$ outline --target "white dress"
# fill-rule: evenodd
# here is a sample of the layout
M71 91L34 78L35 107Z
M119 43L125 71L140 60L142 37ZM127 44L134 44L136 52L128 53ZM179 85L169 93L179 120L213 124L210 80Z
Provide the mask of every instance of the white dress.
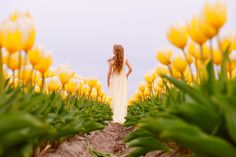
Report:
M124 57L124 62L121 70L120 73L115 71L116 72L112 72L111 81L109 88L110 88L110 95L112 98L112 102L111 106L113 111L113 122L122 124L125 122L125 118L127 114L127 98L128 96L127 81L125 69L125 64L126 60Z

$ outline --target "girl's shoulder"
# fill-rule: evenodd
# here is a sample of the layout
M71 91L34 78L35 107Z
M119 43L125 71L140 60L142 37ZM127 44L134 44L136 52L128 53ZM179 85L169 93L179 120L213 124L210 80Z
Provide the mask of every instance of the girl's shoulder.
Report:
M111 57L107 60L109 63L113 63L114 61L114 57Z

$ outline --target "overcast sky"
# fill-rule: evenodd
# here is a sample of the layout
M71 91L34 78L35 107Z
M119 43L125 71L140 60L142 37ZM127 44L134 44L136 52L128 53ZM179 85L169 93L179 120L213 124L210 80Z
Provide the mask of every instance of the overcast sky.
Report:
M37 29L37 43L44 44L49 49L53 51L54 61L54 67L60 64L69 63L76 72L84 76L95 76L103 83L103 87L106 91L106 74L108 66L106 61L112 54L112 45L115 43L120 43L124 45L125 49L125 53L133 67L133 73L129 80L129 95L133 94L138 84L143 78L145 72L156 67L157 63L155 59L156 50L163 45L168 45L165 33L170 25L179 22L185 23L193 14L198 12L204 4L205 0L0 0L0 19L4 19L14 10L25 11L27 10L31 12L34 18ZM222 32L236 30L236 0L226 0L228 5L228 21Z

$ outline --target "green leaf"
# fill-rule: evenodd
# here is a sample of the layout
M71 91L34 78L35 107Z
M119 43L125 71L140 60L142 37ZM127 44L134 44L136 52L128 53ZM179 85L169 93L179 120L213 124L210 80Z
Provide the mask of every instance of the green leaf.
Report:
M223 111L226 123L227 129L228 132L233 141L236 143L236 110L235 97L229 98L226 97L221 95L216 95L214 98L214 99L219 106L222 111Z
M126 144L130 147L137 147L137 148L133 153L129 154L130 157L135 156L133 157L142 155L151 151L158 150L168 151L168 148L162 145L158 140L153 137L149 136L150 137L139 137L132 140L127 143Z
M201 91L199 91L196 89L192 87L191 87L184 82L185 81L180 81L174 78L167 76L164 77L166 78L178 88L183 91L187 94L191 96L194 100L202 104L202 105L205 104L203 105L208 105L212 103Z

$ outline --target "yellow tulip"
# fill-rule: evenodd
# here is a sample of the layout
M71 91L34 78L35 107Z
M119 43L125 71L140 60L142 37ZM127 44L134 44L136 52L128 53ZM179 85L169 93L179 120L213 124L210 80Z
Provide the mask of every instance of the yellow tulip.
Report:
M236 38L233 34L229 34L225 36L224 36L222 40L220 42L220 47L222 52L224 53L229 46L229 53L231 53L235 48L236 50Z
M80 83L79 80L75 79L71 79L66 85L65 83L65 90L70 93L72 93L76 92L79 88Z
M52 62L53 61L52 56L50 52L45 52L42 54L42 58L41 58L39 63L35 66L35 69L44 74L49 68L51 66Z
M209 2L204 5L203 11L204 17L208 23L218 31L225 23L227 19L227 10L226 3L223 1L218 0L215 2L209 3Z
M98 97L101 97L105 95L105 93L100 89L98 90L96 89Z
M188 67L184 72L184 76L185 80L189 83L192 83L194 78L194 76L192 79L191 72Z
M188 64L192 64L193 60L192 56L188 53L187 54L186 61L187 59Z
M8 59L7 64L8 68L9 68L14 71L18 69L19 69L19 52L16 52L16 53L9 55L7 61ZM24 60L22 56L21 61L22 63Z
M174 68L172 70L172 76L177 79L180 79L181 77L181 73Z
M145 82L140 82L140 84L138 88L140 91L144 91L145 89Z
M2 37L4 32L3 26L4 24L1 20L0 22L0 47L2 47L2 39L3 41Z
M31 79L31 75L32 71L30 67L26 66L25 68L24 66L24 74L21 74L20 78L23 83L29 83L27 82Z
M95 87L97 91L101 90L102 86L103 85L99 82L98 82Z
M203 52L203 60L206 61L209 59L210 59L210 52L211 54L209 46L205 44L202 46Z
M236 33L235 31L232 37L232 46L233 50L236 50Z
M61 94L62 99L65 100L67 98L68 94L66 91L63 91Z
M88 79L88 84L91 88L96 87L97 83L98 85L98 80L96 79Z
M184 57L180 56L176 56L178 57L175 57L172 61L173 68L175 69L182 74L183 74L183 73L186 69L188 65L187 62Z
M3 77L6 81L7 80L11 77L11 74L5 69L3 69Z
M234 70L233 68L232 75L232 79L236 79L236 67Z
M26 52L30 49L31 49L34 44L36 32L34 24L32 18L31 14L28 12L23 12L15 11L9 16L9 20L16 23L19 23L19 26L22 32L24 32L24 42L23 47L22 49Z
M213 52L213 60L214 64L219 65L221 65L222 61L222 55L220 51L216 49L214 49Z
M40 86L42 85L42 78L41 73L37 72L36 72L33 77L32 79L34 84Z
M150 96L150 92L147 87L146 89L145 87L145 89L142 94L143 94L144 97L149 97Z
M58 72L59 78L62 84L64 85L69 82L72 77L74 76L74 72L71 70L69 65L65 64L62 65L58 67Z
M145 86L141 85L143 86L139 86L138 89L143 92L145 90Z
M33 21L29 21L27 25L28 25L27 28L28 26L27 31L27 37L24 44L24 48L22 48L26 51L24 52L28 52L33 46L35 42L36 32L35 25L34 27Z
M43 52L44 54L45 49L42 47L37 45L35 46L30 50L29 50L27 54L29 61L32 65L33 67L39 63L42 57Z
M157 52L156 59L161 63L165 65L169 65L171 62L170 60L173 53L172 49L171 49L167 47L164 47L160 48Z
M162 92L162 88L158 86L155 87L155 91L158 95L159 94Z
M50 68L45 72L44 76L45 74L45 78L52 77L56 76L57 74L57 70L54 68Z
M187 52L188 50L188 54L189 54L195 58L196 59L200 59L201 57L201 51L199 45L195 44L192 42L191 41L188 45Z
M231 42L229 38L225 37L220 41L220 47L222 52L224 53L227 49L228 48L229 53L231 53L233 49L232 48Z
M161 76L165 75L169 74L168 68L167 67L162 65L158 65L155 72L156 72L157 76L163 77Z
M40 88L37 84L34 88L34 90L37 94L38 93L40 92Z
M97 97L97 92L95 88L93 88L90 94L91 97L94 101Z
M155 73L151 72L147 72L149 73L145 74L145 79L147 83L152 84L155 79L156 75L155 77Z
M167 37L170 42L177 47L181 49L184 49L187 43L188 39L188 34L186 29L185 26L177 25L175 26L171 26L168 32L167 33Z
M107 100L107 104L112 104L113 99L111 98L113 97L108 97Z
M207 22L205 18L204 17L200 17L202 18L199 18L199 24L198 22L199 26L199 29L203 35L209 39L211 39L217 34L217 30L212 26L208 23Z
M84 84L81 90L81 92L84 96L88 96L90 89L90 87L89 86L85 84L85 86Z
M55 77L48 78L46 82L47 84L48 90L52 92L59 90L60 86L61 88L61 83L58 77L59 76L53 76Z
M7 64L8 59L9 55L9 54L5 48L1 48L2 54L2 64Z
M14 52L22 50L24 45L24 37L25 35L20 26L19 22L14 22L9 20L5 20L2 25L1 32L1 41L2 46L6 48L10 54L14 53Z
M198 17L194 16L191 21L187 24L187 28L189 35L193 41L199 44L200 45L204 44L207 40L207 37L205 36L204 35L201 31L199 27L199 25L200 21Z
M163 79L159 77L155 80L156 85L162 88L164 86Z

